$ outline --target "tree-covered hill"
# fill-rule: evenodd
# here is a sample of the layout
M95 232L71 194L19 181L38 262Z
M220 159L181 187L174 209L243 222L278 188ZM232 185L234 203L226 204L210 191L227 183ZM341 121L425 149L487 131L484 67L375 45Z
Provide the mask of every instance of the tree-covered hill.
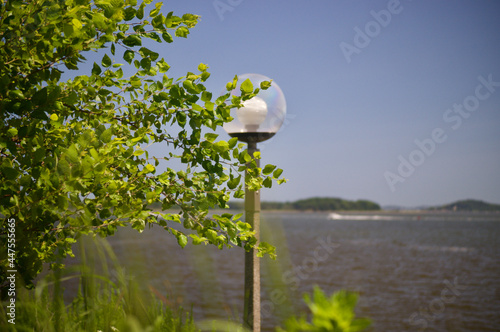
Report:
M430 208L430 210L435 210L458 211L500 211L500 204L493 204L478 200L468 199L464 200L458 201L448 204L442 206L434 207Z
M342 211L353 210L362 211L377 210L381 209L379 204L366 200L351 201L338 198L316 197L312 198L304 199L291 202L262 202L261 206L263 210L289 210L312 211L333 211L344 210ZM230 202L229 204L232 209L243 209L244 206L243 202Z

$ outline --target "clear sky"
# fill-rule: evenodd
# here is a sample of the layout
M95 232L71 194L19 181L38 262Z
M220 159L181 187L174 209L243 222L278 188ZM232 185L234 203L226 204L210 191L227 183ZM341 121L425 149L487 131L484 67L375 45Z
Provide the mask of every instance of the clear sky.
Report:
M258 73L274 79L284 92L287 102L287 119L275 138L260 144L264 164L273 163L284 169L288 183L263 190L262 199L269 201L288 201L316 196L340 197L347 199L369 199L384 205L418 206L443 204L461 199L472 198L500 204L500 2L481 0L376 1L372 0L178 0L165 2L163 12L201 14L201 21L186 39L176 38L174 43L154 46L172 67L170 75L183 76L188 71L195 71L200 62L207 64L212 75L206 84L209 90L218 93L235 74Z

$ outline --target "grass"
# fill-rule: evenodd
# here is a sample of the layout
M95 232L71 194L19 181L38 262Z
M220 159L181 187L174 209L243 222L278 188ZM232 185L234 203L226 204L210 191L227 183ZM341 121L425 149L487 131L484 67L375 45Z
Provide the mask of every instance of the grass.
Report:
M107 242L82 239L79 249L80 264L61 270L53 270L38 281L35 290L18 289L16 303L16 314L15 325L7 322L6 303L3 303L0 309L0 331L11 331L63 332L70 331L133 332L149 332L158 331L181 332L201 331L194 323L192 312L179 307L168 307L166 296L156 296L150 291L144 291L137 282L127 277L127 273L120 266L113 252ZM63 285L72 279L78 279L78 294L70 300L65 302Z

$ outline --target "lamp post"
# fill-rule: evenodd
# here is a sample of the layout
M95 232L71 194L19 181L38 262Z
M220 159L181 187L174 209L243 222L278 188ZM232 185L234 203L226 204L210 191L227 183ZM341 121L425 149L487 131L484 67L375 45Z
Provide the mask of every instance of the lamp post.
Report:
M243 107L232 110L233 121L224 125L224 129L232 137L237 137L239 141L246 142L248 154L253 157L254 153L258 151L257 144L274 136L281 126L285 118L286 112L286 103L283 93L274 80L268 89L260 91L257 96L243 102ZM244 311L243 316L244 326L256 332L260 332L261 328L260 305L260 262L256 255L256 248L245 253ZM260 237L260 190L252 191L245 187L245 221L251 225L258 241ZM271 81L267 76L256 74L239 75L239 84L249 78L254 87L259 86L262 81ZM257 167L260 167L260 161L256 159ZM238 94L239 89L235 89L233 93Z

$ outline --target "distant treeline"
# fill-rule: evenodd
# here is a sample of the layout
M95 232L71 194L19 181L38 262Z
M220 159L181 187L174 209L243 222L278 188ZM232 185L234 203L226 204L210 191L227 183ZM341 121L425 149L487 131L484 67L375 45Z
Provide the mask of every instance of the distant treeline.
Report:
M457 211L500 211L500 204L493 204L478 200L469 199L467 200L463 200L448 204L442 206L429 208L429 210L436 210Z
M261 202L261 210L289 210L312 211L345 211L349 210L364 211L368 211L381 210L381 207L376 203L366 200L351 201L338 198L329 198L313 197L315 198L304 199L292 202ZM482 201L469 199L435 207L421 208L432 211L475 211L500 212L500 204L493 204ZM240 210L244 210L244 200L228 202L230 209ZM154 203L149 206L154 210L162 210L161 203Z
M289 210L312 211L333 211L340 210L344 211L351 210L361 211L380 210L381 208L379 204L366 200L351 201L338 198L331 198L315 197L313 198L299 200L292 202L261 202L261 209L266 210ZM244 202L228 202L231 209L244 209Z

